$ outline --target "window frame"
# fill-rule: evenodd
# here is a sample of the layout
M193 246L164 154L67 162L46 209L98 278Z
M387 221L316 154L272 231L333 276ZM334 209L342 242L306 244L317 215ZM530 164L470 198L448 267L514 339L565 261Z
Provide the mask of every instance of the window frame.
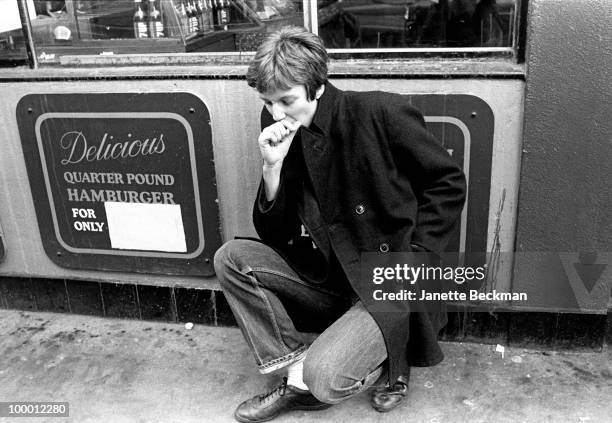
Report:
M242 65L251 58L254 52L181 52L144 54L140 52L126 53L112 53L113 58L102 54L72 54L68 52L79 52L79 47L61 47L48 49L57 52L67 52L55 60L44 62L44 57L36 55L40 46L34 44L31 23L27 11L27 0L17 0L21 16L29 68L38 69L42 63L44 67L55 65L62 67L136 65L146 66L163 64L174 65L192 65L196 64L209 65ZM449 60L494 59L509 61L516 64L524 63L525 52L528 0L515 0L515 10L511 35L512 45L508 47L441 47L369 48L329 48L328 52L332 61L374 60L379 61L393 60L397 61L419 59ZM319 34L317 0L302 0L303 7L304 25L309 31ZM121 50L137 44L133 41L115 43ZM112 46L113 40L104 41ZM71 2L76 0L66 0Z

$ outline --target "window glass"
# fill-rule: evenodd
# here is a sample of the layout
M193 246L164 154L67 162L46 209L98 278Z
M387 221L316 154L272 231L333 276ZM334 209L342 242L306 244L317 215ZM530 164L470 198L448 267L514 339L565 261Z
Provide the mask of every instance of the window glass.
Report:
M24 40L21 29L20 27L19 29L0 32L0 66L11 66L12 63L17 63L25 61L27 57Z
M516 0L350 0L340 1L318 0L318 32L328 48L372 49L383 48L409 48L504 47L512 47Z
M0 66L9 66L18 62L23 63L27 58L25 43L25 39L23 35L22 26L17 1L2 1L2 13L0 13ZM35 18L34 8L34 4L32 0L28 0L28 5L30 6L31 18Z
M31 21L37 56L41 64L59 62L64 55L137 54L203 52L254 52L268 33L286 25L306 25L316 22L314 30L321 36L329 49L371 50L385 54L382 49L421 49L514 47L515 20L517 0L61 0L57 1L27 0L31 14ZM4 57L25 57L23 37L18 27L0 26L0 54ZM11 1L15 6L14 14L19 24L19 16L15 2Z
M303 0L86 0L42 1L36 0L36 18L32 20L35 41L42 59L55 58L57 54L163 53L168 52L225 52L252 51L256 49L267 33L287 24L304 25Z

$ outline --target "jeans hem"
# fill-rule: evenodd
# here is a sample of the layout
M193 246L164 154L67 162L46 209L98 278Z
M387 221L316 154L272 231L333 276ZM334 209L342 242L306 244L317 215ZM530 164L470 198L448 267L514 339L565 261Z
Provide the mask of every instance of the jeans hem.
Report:
M276 358L260 365L257 366L261 374L267 374L275 371L279 369L287 366L301 360L305 357L307 350L307 346L303 345L294 351L281 357Z

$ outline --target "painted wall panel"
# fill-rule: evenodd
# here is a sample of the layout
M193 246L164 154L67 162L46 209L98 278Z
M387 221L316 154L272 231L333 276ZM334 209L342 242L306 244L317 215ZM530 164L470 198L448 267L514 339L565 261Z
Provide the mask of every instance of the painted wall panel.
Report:
M259 181L261 165L256 139L259 133L259 116L262 104L255 94L242 80L193 80L133 81L86 81L7 83L0 85L0 95L4 100L0 106L0 115L5 117L5 124L0 127L0 141L2 148L0 159L0 218L4 225L8 256L0 266L0 275L16 275L142 283L156 285L215 286L215 281L192 277L140 275L126 273L79 271L59 268L47 258L42 248L15 117L15 107L23 95L43 93L166 92L190 92L203 100L210 111L222 237L225 241L239 235L254 235L251 219L251 206ZM471 95L482 99L492 110L494 118L492 170L488 225L487 250L511 251L513 247L520 162L523 96L523 82L511 80L405 80L341 79L333 81L341 89L365 90L377 89L407 94ZM499 272L495 281L496 289L509 290L511 263L501 261L498 265Z
M517 250L524 253L536 252L557 254L557 258L533 255L531 260L522 260L515 270L515 286L520 289L550 293L542 302L549 308L572 308L589 302L579 301L582 294L574 288L584 282L562 269L587 264L608 264L608 273L601 276L589 290L594 295L601 296L604 309L611 291L601 286L610 275L610 262L604 259L612 250L612 136L612 76L610 70L612 59L612 8L609 0L577 1L535 0L530 2L528 34L524 137L524 150L520 188L520 203L517 226ZM571 253L574 257L566 264L559 253ZM601 253L599 258L589 252Z

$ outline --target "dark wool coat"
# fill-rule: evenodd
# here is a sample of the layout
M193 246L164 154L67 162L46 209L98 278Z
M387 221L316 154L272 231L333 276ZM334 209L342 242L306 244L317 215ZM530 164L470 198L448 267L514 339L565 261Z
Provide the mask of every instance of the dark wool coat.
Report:
M392 93L340 91L328 82L310 127L300 129L304 161L322 215L314 219L309 215L302 216L314 242L329 243L354 291L361 297L372 290L364 288L360 278L360 252L411 252L418 246L435 253L442 253L463 207L465 195L465 179L461 169L453 162L449 154L426 129L422 115L410 104L407 97ZM410 366L432 366L444 359L437 340L438 331L445 323L446 315L442 313L411 312L406 302L400 312L370 312L383 332L389 359L389 381L406 372ZM261 185L253 213L255 227L262 241L282 253L291 235L290 227L293 218L288 210L295 210L293 193L297 188L289 185L291 166L285 162L281 171L281 182L276 199L269 207L262 208L263 189ZM275 122L265 108L262 115L262 128ZM370 304L372 299L361 299Z

